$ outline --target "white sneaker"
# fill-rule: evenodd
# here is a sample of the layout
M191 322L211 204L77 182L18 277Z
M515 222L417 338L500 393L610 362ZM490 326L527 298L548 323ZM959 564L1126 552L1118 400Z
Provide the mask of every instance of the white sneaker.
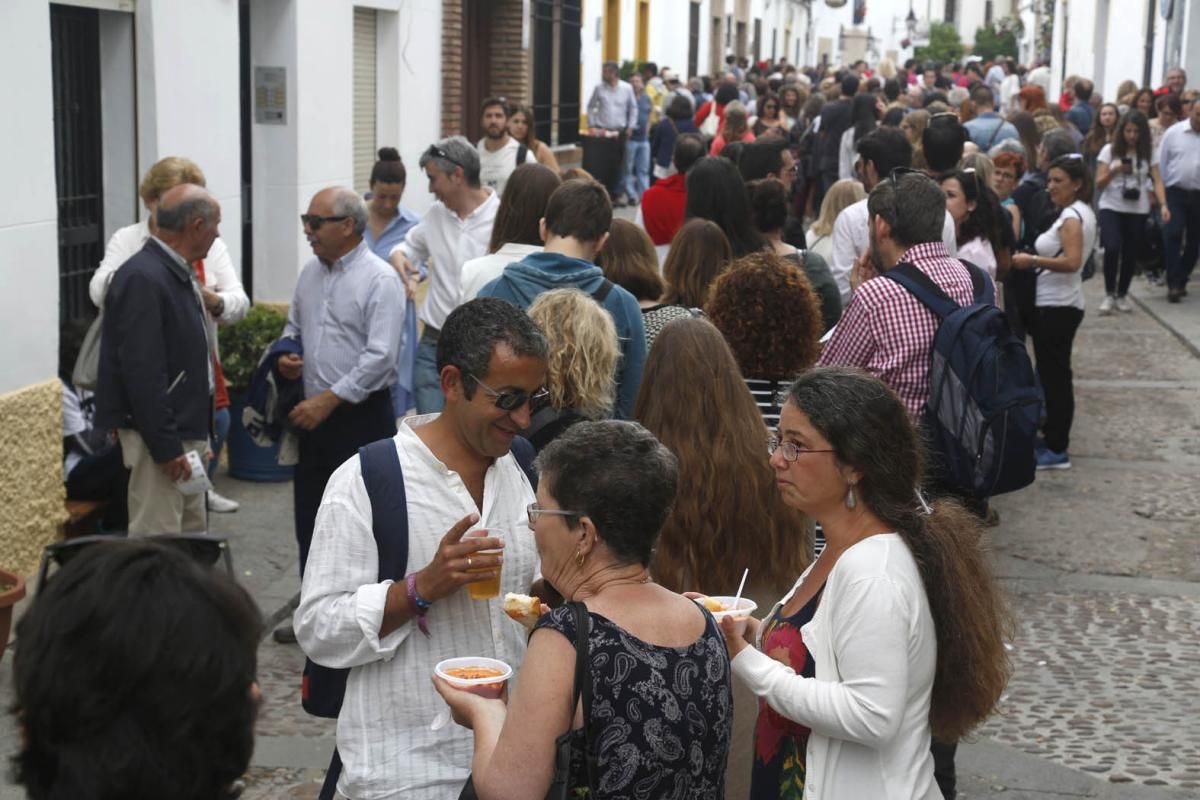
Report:
M1126 296L1122 296L1116 297L1115 306L1118 311L1125 313L1131 313L1133 310L1133 306Z
M1099 314L1103 316L1109 315L1113 312L1114 304L1116 301L1114 297L1107 294L1101 303L1099 309Z
M207 491L207 504L208 510L217 513L230 513L238 511L240 506L238 502L221 495L214 490Z

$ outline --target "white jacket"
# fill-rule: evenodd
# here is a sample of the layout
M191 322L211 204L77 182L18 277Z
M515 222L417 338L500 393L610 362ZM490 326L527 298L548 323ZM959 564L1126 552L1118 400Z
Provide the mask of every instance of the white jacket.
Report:
M847 549L832 569L812 621L800 630L804 641L815 662L815 679L800 678L792 669L755 648L746 648L732 661L733 673L782 716L812 728L807 747L805 800L941 800L934 778L930 744L929 710L936 663L936 633L923 583L913 556L898 533L871 536ZM795 593L795 587L771 611L771 615Z
M244 318L249 309L250 302L231 259L227 245L218 237L213 243L204 260L205 274L205 287L218 293L225 303L222 316L214 320L209 314L209 341L216 347L217 340L216 323L230 324ZM117 269L142 249L150 235L148 221L144 219L138 222L118 229L112 236L107 244L104 257L89 282L89 295L94 304L102 308L108 288Z

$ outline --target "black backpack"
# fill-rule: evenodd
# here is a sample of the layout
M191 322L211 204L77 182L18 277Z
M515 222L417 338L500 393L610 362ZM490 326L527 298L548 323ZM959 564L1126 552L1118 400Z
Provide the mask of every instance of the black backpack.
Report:
M1023 488L1033 482L1036 466L1034 451L1042 404L1038 381L1024 344L1012 334L1005 314L994 305L994 285L982 269L962 261L970 273L974 290L974 303L959 307L935 282L911 263L900 263L883 276L899 284L939 318L939 325L932 344L928 399L922 413L922 426L927 437L932 473L961 495L982 499Z

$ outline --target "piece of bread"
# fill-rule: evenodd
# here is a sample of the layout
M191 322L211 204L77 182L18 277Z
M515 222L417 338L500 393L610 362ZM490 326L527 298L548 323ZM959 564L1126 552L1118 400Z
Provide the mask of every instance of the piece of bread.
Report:
M509 616L527 627L532 627L540 616L542 605L539 598L515 593L506 593L503 603L503 610Z

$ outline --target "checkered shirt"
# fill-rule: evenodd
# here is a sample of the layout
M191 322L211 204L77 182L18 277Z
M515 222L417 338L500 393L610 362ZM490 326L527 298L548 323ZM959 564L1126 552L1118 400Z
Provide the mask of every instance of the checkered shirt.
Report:
M932 342L938 327L938 318L899 284L884 277L877 277L862 284L854 294L831 338L826 344L818 362L820 366L838 365L862 368L878 377L896 392L914 419L918 419L928 397ZM917 244L906 252L900 261L911 263L927 275L953 300L962 306L973 301L973 288L969 272L958 259L950 257L943 242Z

